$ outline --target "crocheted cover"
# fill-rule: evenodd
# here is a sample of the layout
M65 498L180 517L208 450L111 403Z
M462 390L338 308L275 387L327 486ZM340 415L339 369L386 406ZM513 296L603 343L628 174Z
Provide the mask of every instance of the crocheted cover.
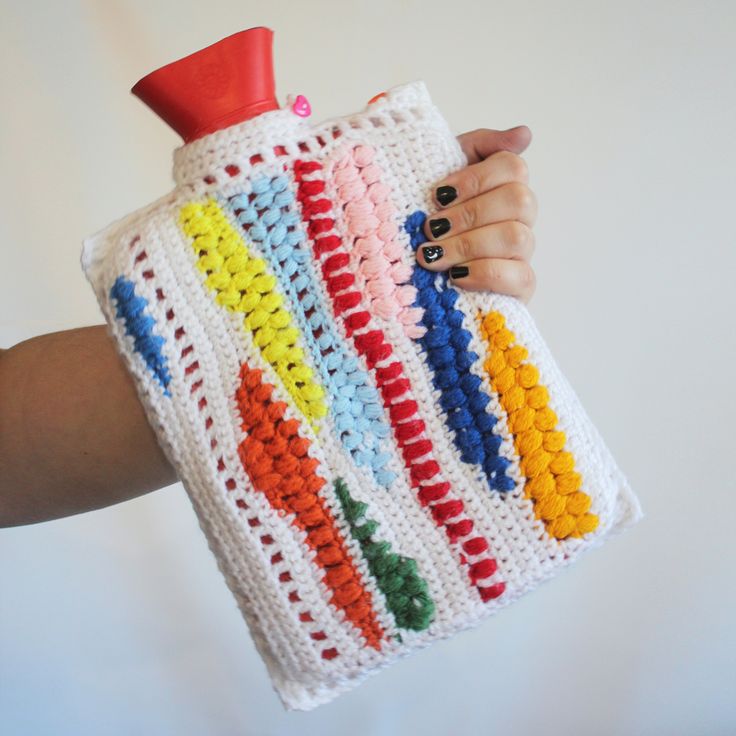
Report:
M285 708L306 710L328 701L404 655L476 625L641 515L627 482L553 359L522 302L499 294L466 292L415 263L414 250L424 239L421 225L431 208L431 185L468 162L421 80L393 87L359 113L313 125L285 107L186 144L175 152L175 189L156 203L117 222L84 243L81 262L162 447L181 479Z

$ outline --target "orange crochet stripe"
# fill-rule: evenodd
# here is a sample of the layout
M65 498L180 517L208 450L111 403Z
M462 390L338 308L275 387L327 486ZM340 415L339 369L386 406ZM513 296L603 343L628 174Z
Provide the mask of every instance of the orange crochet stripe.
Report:
M520 458L520 468L528 480L525 485L526 497L533 500L536 517L542 520L548 533L557 539L582 536L593 531L598 526L598 516L588 513L592 499L580 489L582 478L574 469L574 456L565 450L566 438L564 433L555 429L559 419L548 405L549 395L547 388L539 382L539 372L536 366L526 361L528 350L518 343L514 333L505 327L505 317L499 312L493 311L484 315L479 313L481 334L487 343L490 354L484 365L507 416L509 428L513 435L516 450Z
M318 492L327 481L315 473L319 461L309 456L310 441L300 435L298 419L284 419L287 403L271 400L274 385L262 382L262 370L243 364L240 371L241 384L236 393L243 428L248 434L238 447L240 459L256 490L263 492L274 509L294 514L294 524L306 532L308 545L317 552L315 561L325 572L324 582L333 593L330 603L344 612L347 618L364 636L368 645L378 650L384 633L373 609L371 595L365 588L332 515Z

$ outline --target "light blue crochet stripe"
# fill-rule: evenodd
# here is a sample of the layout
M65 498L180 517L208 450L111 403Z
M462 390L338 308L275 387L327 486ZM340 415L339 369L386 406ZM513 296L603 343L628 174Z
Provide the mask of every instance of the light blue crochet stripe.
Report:
M330 398L329 404L342 444L351 454L358 465L370 467L377 482L387 488L395 478L395 473L386 467L391 454L381 450L381 442L391 434L386 422L377 389L371 384L369 376L361 367L358 358L340 337L318 289L310 251L301 246L306 234L300 226L300 215L293 206L295 198L286 176L280 175L274 177L262 176L252 181L252 192L256 195L251 203L248 193L229 197L225 204L243 227L246 239L256 245L268 261L282 288L290 296L292 313L312 354Z
M164 395L171 396L167 387L171 379L168 369L166 359L161 350L165 340L162 336L154 334L155 319L145 310L149 303L143 296L136 294L134 283L120 274L110 289L110 296L116 303L116 317L124 321L126 333L134 338L134 348L141 355L149 369L164 389Z

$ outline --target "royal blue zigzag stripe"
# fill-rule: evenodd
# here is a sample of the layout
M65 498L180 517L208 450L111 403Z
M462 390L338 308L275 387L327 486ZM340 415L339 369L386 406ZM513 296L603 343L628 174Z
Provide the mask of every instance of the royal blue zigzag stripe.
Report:
M392 456L381 448L382 441L391 433L386 423L378 392L361 366L358 357L349 350L338 334L318 289L310 252L301 246L306 233L299 227L300 215L293 207L295 198L286 175L256 177L252 182L253 200L246 194L235 195L227 200L227 205L245 231L247 240L256 245L266 257L282 288L291 298L291 311L298 323L330 396L329 406L342 442L358 464L369 467L378 483L388 488L395 478L395 473L385 466Z
M468 349L472 334L463 327L464 313L454 307L459 295L455 289L448 287L446 274L434 272L414 264L411 283L418 289L415 304L423 309L421 324L427 328L426 333L415 340L425 349L427 361L433 372L433 385L441 391L440 404L444 411L446 424L452 430L455 444L463 461L481 466L492 490L509 491L515 487L514 481L505 474L511 462L499 453L502 438L492 431L498 419L486 409L491 398L482 390L482 379L469 370L478 358L476 353ZM404 228L409 233L414 250L428 240L423 231L426 214L419 209L405 219Z
M163 337L152 333L155 322L154 318L146 313L147 301L143 296L136 295L134 283L121 275L116 280L110 290L110 296L117 301L116 317L124 321L126 333L134 338L134 346L136 351L141 354L147 365L163 388L165 396L171 396L167 388L171 379L165 357L160 350L165 341Z

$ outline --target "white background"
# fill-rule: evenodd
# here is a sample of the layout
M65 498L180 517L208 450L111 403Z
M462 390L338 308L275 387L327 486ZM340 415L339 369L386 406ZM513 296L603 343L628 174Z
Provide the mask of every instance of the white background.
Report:
M540 284L530 307L554 355L642 500L646 520L479 628L405 659L329 705L307 714L283 712L180 485L96 513L0 532L0 730L7 735L189 735L540 734L710 735L736 733L736 653L734 555L735 261L736 6L731 2L492 2L393 0L366 2L142 2L3 2L0 41L0 342L3 347L38 334L103 321L79 265L81 238L168 191L175 135L127 91L145 73L236 31L261 24L273 28L278 98L302 92L311 100L314 120L352 111L389 86L421 78L456 132L528 123L535 138L526 156L540 207L534 263Z

